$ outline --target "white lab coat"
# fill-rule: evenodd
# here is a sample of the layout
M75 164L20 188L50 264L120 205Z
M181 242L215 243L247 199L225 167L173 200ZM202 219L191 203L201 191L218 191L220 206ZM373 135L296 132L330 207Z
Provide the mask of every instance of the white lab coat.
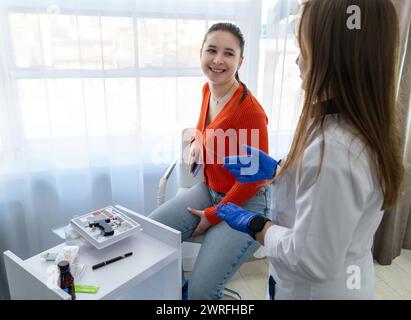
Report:
M364 149L364 144L347 130L348 126L336 115L327 115L325 122L325 147L322 168L317 181L313 184L319 166L321 141L319 135L309 144L304 153L301 167L296 173L288 172L274 185L273 192L272 212L274 225L270 227L265 235L265 252L270 261L269 272L276 282L276 290L275 299L372 299L374 288L374 273L373 260L371 252L374 234L382 218L383 213L380 209L383 202L383 196L374 172L368 152Z

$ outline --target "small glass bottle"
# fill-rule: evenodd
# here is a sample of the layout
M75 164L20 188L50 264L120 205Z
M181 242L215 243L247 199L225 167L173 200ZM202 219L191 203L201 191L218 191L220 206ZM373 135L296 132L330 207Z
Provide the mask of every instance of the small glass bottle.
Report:
M58 263L58 266L60 270L60 287L70 295L74 301L76 298L75 292L74 279L70 272L70 267L69 262L64 260Z

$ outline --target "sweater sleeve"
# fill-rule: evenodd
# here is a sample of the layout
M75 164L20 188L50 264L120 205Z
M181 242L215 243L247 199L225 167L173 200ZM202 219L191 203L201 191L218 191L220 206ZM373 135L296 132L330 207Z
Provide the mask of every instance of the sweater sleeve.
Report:
M268 121L266 116L262 109L258 109L258 106L254 105L252 112L246 112L239 118L238 130L246 129L247 135L247 144L260 149L267 153L268 153L268 132L267 127ZM255 195L266 181L261 181L250 183L243 183L236 181L231 188L226 194L225 196L217 206L209 207L204 210L205 215L209 222L214 225L220 222L222 220L215 215L218 205L230 202L240 206ZM258 134L258 141L254 141L257 139L251 139L253 132ZM238 151L241 147L241 144L246 144L239 138Z

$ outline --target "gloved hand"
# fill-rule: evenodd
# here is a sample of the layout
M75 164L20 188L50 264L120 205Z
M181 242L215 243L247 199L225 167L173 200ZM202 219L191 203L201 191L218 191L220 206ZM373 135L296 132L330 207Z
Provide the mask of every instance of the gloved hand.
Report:
M224 204L217 206L217 211L215 212L217 216L228 224L232 228L241 232L248 233L248 226L251 219L258 215L258 214L250 212L230 202L226 203L228 204Z
M276 173L277 167L279 163L264 152L258 149L249 146L243 145L243 149L247 151L251 155L242 155L225 157L225 161L224 168L229 169L230 173L234 175L237 181L242 182L252 182L272 179ZM254 174L246 174L246 168L250 168L252 165L257 167L258 171ZM256 160L259 163L255 163Z

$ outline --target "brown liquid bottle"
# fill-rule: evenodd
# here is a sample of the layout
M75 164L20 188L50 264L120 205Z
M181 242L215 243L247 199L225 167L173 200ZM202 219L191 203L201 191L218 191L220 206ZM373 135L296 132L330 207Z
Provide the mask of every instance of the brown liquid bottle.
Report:
M58 266L60 270L60 287L72 297L72 301L76 299L74 283L74 279L70 272L70 266L68 261L62 261L58 263Z

